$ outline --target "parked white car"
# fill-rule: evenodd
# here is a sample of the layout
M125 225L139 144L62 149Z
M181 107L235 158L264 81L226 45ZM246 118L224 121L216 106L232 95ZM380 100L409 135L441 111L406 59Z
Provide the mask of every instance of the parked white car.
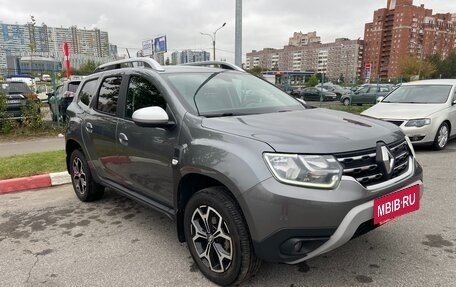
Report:
M402 130L410 139L414 145L430 145L439 150L444 149L449 139L456 137L456 80L450 80L441 79L437 80L429 80L417 81L403 84L374 106L361 113L363 115L380 119L390 122L399 126Z

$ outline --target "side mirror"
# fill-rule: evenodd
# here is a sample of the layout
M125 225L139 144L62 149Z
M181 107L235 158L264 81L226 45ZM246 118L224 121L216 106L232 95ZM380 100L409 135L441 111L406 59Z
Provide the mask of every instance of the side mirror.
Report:
M376 101L378 103L382 101L384 101L382 100L386 97L382 96L379 96Z
M158 106L151 106L153 107L148 107L142 108L137 110L133 113L132 118L135 123L140 126L154 126L165 125L169 124L169 118L165 110L162 108Z

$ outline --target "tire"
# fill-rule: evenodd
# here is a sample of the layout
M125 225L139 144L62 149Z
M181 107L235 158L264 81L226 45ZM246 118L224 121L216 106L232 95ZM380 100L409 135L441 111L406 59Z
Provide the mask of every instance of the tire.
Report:
M261 265L261 260L256 257L254 253L252 244L245 220L236 202L228 195L228 191L223 187L211 187L198 192L191 197L185 209L184 216L184 231L188 247L193 258L200 270L208 279L217 284L224 286L237 285L254 275L259 269Z
M349 106L350 104L350 99L349 98L345 98L343 101L343 105L345 106Z
M70 174L74 190L78 198L83 202L87 202L94 201L99 199L103 196L104 192L104 187L93 180L91 173L84 155L81 150L77 149L72 152L70 159Z
M436 150L441 150L445 148L448 142L450 135L449 125L445 122L441 124L436 134L433 144L433 148Z

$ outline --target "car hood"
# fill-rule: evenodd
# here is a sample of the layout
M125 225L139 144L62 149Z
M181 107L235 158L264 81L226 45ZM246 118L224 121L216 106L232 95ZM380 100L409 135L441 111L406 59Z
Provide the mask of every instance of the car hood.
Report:
M361 113L362 115L382 119L393 119L404 120L411 119L424 118L445 108L447 104L420 104L398 103L379 103Z
M366 149L374 147L379 140L389 143L402 139L403 135L399 128L389 123L365 117L358 116L348 113L319 108L300 111L243 116L212 118L205 118L202 123L203 127L265 142L278 152L297 153L326 154Z

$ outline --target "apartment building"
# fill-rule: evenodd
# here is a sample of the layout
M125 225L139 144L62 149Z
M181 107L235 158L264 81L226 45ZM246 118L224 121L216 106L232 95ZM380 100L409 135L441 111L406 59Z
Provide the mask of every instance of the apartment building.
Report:
M364 66L370 66L371 78L375 79L379 78L384 80L394 78L400 76L400 62L405 56L410 55L418 57L423 59L434 54L439 54L443 57L447 56L456 48L456 15L448 13L444 14L433 14L432 9L425 8L424 5L416 6L413 5L413 0L387 0L387 7L375 11L373 17L373 21L365 24L364 41Z
M197 62L206 61L210 61L210 53L206 51L202 51L198 50L199 51L191 50L185 50L181 51L174 51L171 55L171 63L174 65Z
M290 37L289 44L282 49L266 48L260 51L254 50L248 53L246 59L246 70L257 66L270 70L297 71L311 71L317 73L324 73L328 79L336 81L342 79L347 82L360 78L363 50L363 41L359 39L355 40L351 40L346 38L338 38L334 42L322 44L319 37L314 32L303 34L299 32Z
M75 26L67 28L49 27L44 23L40 26L34 26L30 23L24 25L0 23L0 70L5 70L7 67L7 56L14 56L18 57L31 55L30 43L34 43L34 49L33 56L37 56L59 58L63 58L62 46L64 42L69 43L71 55L83 55L91 57L95 59L104 59L108 57L115 56L110 54L109 38L108 33L95 28L91 30L83 29L79 29Z

